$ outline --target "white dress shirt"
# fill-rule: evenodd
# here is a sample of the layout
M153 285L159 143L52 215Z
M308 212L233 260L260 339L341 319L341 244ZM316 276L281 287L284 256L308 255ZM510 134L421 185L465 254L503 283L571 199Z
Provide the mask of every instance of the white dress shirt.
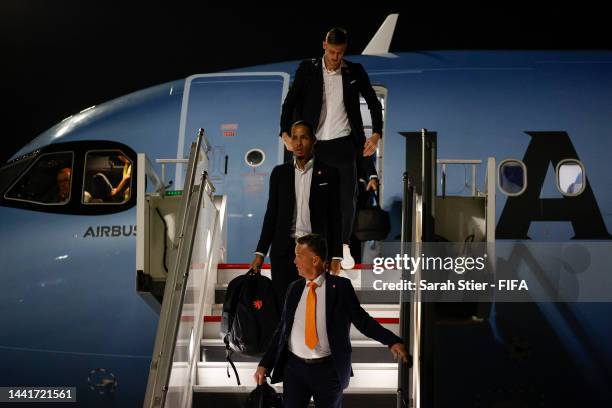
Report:
M333 71L328 70L325 64L325 59L322 57L323 71L323 79L324 91L322 97L322 105L319 123L315 133L318 140L331 140L349 135L351 130L343 99L343 87L341 69ZM340 66L345 66L344 60Z
M325 274L323 273L313 280L318 284L315 290L316 298L316 324L318 343L314 349L310 349L305 343L305 325L307 296L310 289L305 281L303 291L300 300L296 309L288 347L291 352L299 357L307 359L321 358L330 355L331 351L326 328L325 299L326 288L325 287Z
M298 238L313 232L310 217L310 210L309 206L311 186L314 162L314 157L310 157L312 158L305 164L303 169L300 169L297 164L297 161L294 157L294 166L295 170L294 174L295 198L295 205L293 214L293 218L290 235L293 238ZM258 252L254 253L265 257L265 254ZM333 257L332 259L342 260L342 257Z
M295 197L296 203L294 213L294 228L292 236L298 238L312 232L309 203L312 177L313 170L314 158L312 158L305 164L303 169L300 169L297 164L297 161L294 157L294 162L295 174L294 178L295 188Z
M295 157L294 162L295 173L294 177L295 193L295 203L290 235L293 239L313 232L310 219L310 213L309 202L314 160L313 156L305 165L301 170L298 166ZM254 253L265 257L265 254L258 252Z

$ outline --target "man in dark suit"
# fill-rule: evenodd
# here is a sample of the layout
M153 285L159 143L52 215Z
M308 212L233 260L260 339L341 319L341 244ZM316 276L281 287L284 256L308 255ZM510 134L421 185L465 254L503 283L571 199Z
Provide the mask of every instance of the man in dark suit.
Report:
M288 289L281 319L268 348L255 373L256 384L264 383L266 373L271 373L272 383L283 382L284 403L287 408L306 408L312 395L317 408L341 406L343 389L347 388L351 374L351 350L349 334L351 323L364 334L388 346L393 354L407 364L411 358L405 348L401 339L374 320L360 305L349 279L325 273L325 262L327 250L324 239L315 234L310 234L296 239L295 260L300 276L304 278L293 282Z
M334 28L327 33L323 43L324 57L304 61L299 65L293 82L283 104L280 123L281 129L280 135L289 151L292 149L288 132L291 124L295 119L305 120L314 125L318 142L316 148L316 156L329 165L338 169L340 184L340 195L342 214L343 267L350 270L354 265L348 245L350 240L355 213L357 176L357 166L362 167L367 176L369 190L378 188L377 174L372 160L367 160L376 150L378 142L382 136L382 107L371 85L367 74L361 64L349 62L343 59L348 40L346 31L340 28ZM372 136L366 141L360 109L359 94L366 100L372 119Z
M312 155L316 141L311 124L304 121L298 121L291 128L291 142L295 160L275 167L270 177L270 187L266 212L255 256L250 267L259 272L265 256L270 248L272 283L281 307L288 284L300 277L294 263L294 238L314 232L323 236L330 248L332 256L331 271L339 273L342 254L340 212L338 193L338 175L335 169L323 163Z

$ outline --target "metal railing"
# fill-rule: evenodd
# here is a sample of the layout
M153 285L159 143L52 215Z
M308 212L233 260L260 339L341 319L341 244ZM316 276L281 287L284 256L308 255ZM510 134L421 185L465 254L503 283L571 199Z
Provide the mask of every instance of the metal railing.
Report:
M480 160L475 160L453 159L438 159L436 163L441 165L441 179L442 197L444 198L446 195L446 181L447 165L451 164L456 165L471 165L471 194L473 197L477 196L477 183L476 185L477 167L475 167L483 162Z
M175 266L167 278L147 386L144 406L148 408L161 407L191 407L192 397L192 388L196 380L197 365L200 355L200 340L203 329L203 321L202 317L210 306L205 303L210 301L210 296L205 296L215 284L211 280L211 273L218 259L220 211L215 204L214 196L215 188L209 179L207 170L208 162L206 152L201 150L204 133L200 128L196 142L192 144L188 161L186 182L183 191L178 230L179 234L176 240L177 254Z
M172 159L157 159L154 161L158 164L161 164L161 181L165 186L166 178L166 164L188 164L190 159L184 159L174 158ZM208 154L212 149L211 145L206 137L204 129L200 128L198 131L198 136L202 150L203 150L204 154Z

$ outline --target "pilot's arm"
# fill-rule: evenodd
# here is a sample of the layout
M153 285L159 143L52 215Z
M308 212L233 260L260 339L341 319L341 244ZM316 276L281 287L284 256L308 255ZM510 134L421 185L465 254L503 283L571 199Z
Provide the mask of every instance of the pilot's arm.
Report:
M125 166L128 166L127 170L123 176L123 177L121 181L116 187L111 190L110 197L114 197L118 194L122 192L127 185L131 177L132 166L129 164L125 164Z

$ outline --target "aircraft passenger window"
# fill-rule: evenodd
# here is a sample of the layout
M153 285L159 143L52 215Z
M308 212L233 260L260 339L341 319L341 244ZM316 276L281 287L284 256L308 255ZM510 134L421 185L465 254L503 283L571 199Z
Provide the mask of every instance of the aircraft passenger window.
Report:
M501 162L498 169L498 186L503 193L509 196L516 196L523 193L527 186L527 170L523 162L513 159L508 159Z
M82 198L83 204L121 204L129 201L132 188L131 178L132 172L132 161L122 152L118 150L111 151L91 151L86 154Z
M581 194L585 187L585 173L583 165L579 161L571 159L561 161L558 165L556 170L557 180L557 187L562 194L568 196L575 196Z
M9 200L23 201L46 205L59 205L66 204L70 199L73 164L73 152L60 152L41 155L33 164L17 181L7 192L4 197Z

